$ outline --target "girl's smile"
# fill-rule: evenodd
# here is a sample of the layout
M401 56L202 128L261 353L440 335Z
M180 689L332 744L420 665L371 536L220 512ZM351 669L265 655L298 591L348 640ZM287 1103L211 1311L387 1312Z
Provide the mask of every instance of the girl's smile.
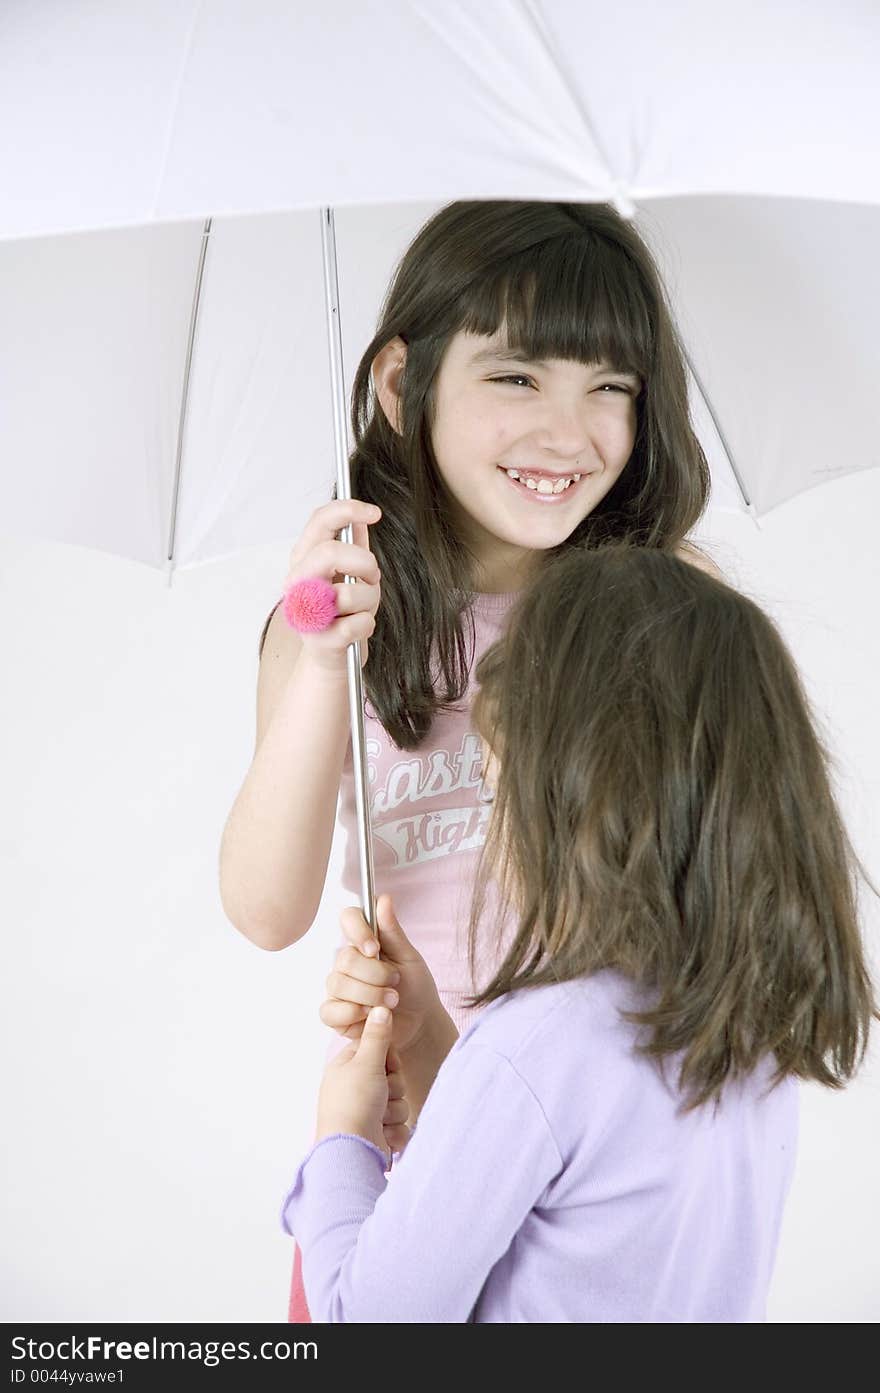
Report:
M512 588L520 556L557 547L569 537L617 481L633 450L636 430L636 400L642 385L638 377L602 363L587 364L563 359L528 360L508 347L501 332L490 337L461 331L452 338L436 377L432 445L439 472L455 508L456 524L481 569L483 588Z
M577 486L582 480L586 471L562 475L544 470L520 470L498 466L499 471L526 501L549 505L556 505L572 501L572 495L577 492Z

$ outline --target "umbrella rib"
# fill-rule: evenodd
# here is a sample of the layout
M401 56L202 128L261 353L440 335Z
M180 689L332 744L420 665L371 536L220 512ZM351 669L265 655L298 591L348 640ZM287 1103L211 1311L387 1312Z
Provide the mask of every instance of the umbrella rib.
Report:
M606 174L612 187L609 201L619 205L618 210L622 216L631 217L634 210L613 169L604 141L600 139L587 102L573 81L547 29L545 18L532 0L519 0L519 7L531 27L549 62L556 72L573 106L579 115L592 141L595 150L604 165Z
M177 516L181 477L183 447L188 407L191 372L195 337L198 323L203 279L208 243L212 226L212 218L208 218L203 227L190 320L177 438L175 472L172 493L170 522L167 552L169 582L173 566Z
M749 512L754 512L754 506L749 496L741 473L737 465L732 449L704 384L696 369L692 359L685 345L681 344L686 362L703 400L729 463L745 506Z

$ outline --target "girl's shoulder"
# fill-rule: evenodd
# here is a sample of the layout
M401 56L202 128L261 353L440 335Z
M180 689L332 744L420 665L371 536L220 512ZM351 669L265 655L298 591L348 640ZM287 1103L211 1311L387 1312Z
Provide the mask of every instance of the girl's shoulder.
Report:
M704 549L698 546L693 541L685 541L678 546L675 553L679 558L712 576L716 579L726 583L726 578L715 562Z
M497 999L482 1011L461 1039L504 1055L515 1065L538 1064L570 1049L570 1042L574 1037L580 1046L600 1047L601 1038L620 1029L621 1010L636 1009L640 1003L630 982L615 971L606 970L581 978L522 989Z

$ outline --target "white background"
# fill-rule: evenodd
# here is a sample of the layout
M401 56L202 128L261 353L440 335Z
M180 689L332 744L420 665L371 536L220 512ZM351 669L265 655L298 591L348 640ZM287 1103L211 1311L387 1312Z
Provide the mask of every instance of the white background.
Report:
M5 656L0 708L2 939L6 1172L2 1189L4 1248L0 1318L10 1321L278 1321L285 1317L291 1246L276 1226L279 1201L309 1137L325 1038L316 1014L336 932L338 845L321 914L308 939L279 955L258 951L227 925L219 903L216 866L220 832L252 752L257 638L286 571L286 547L265 547L177 576L170 592L161 577L140 565L56 544L3 542L0 552L0 614ZM836 757L841 800L853 837L874 879L880 881L880 742L877 732L880 471L836 481L792 501L756 525L744 515L718 515L711 524L713 555L734 583L770 608L794 651ZM844 1094L804 1088L801 1148L769 1307L773 1321L853 1322L880 1318L880 1204L877 1197L880 1073L876 1060ZM865 931L876 946L879 905L866 897Z

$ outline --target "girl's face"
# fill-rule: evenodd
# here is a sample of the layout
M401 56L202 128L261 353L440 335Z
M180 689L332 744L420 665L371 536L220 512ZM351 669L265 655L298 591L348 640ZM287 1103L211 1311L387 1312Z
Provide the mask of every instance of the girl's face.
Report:
M530 552L548 550L565 541L614 484L632 453L636 429L636 402L641 386L638 378L601 364L590 365L559 359L529 361L509 351L500 334L489 338L459 331L451 341L437 374L432 442L438 468L454 504L460 535L479 563L485 588L497 588L520 577Z

